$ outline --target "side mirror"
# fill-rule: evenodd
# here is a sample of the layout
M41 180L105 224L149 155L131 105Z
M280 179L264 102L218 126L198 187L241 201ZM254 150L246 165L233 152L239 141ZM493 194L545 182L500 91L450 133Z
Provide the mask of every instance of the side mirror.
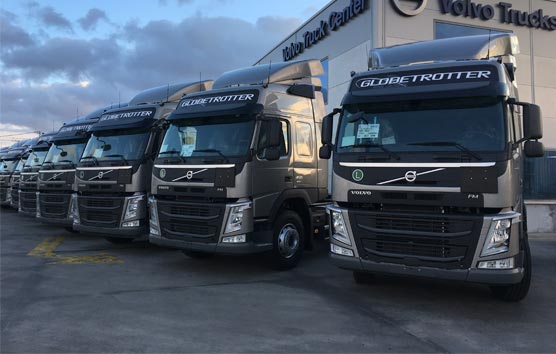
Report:
M330 159L332 154L332 146L327 144L322 146L321 147L319 150L319 157L322 159Z
M333 125L333 119L334 115L335 115L341 111L340 109L336 108L332 110L332 112L327 115L323 117L322 124L321 139L321 143L324 145L332 145Z
M531 158L542 157L544 156L544 147L542 143L537 141L527 141L524 145L524 151L526 156Z
M278 147L281 145L282 137L282 123L277 119L273 119L268 122L269 123L268 127L269 131L269 138L268 147Z
M269 161L274 161L279 159L280 157L280 153L279 148L275 147L271 147L269 148L265 148L263 151L262 158Z
M523 118L524 134L524 138L528 140L533 139L538 139L542 138L543 134L542 123L542 117L541 110L540 106L533 104L524 104L523 107Z

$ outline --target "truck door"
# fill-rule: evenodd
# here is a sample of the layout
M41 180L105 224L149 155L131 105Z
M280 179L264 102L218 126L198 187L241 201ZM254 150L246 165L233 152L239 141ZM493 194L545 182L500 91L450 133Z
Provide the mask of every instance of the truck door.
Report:
M267 217L275 201L284 190L293 188L293 179L292 156L290 144L291 128L287 120L279 119L282 125L282 142L280 148L280 156L278 160L268 160L264 158L264 150L267 146L268 138L268 121L260 121L257 140L255 146L255 156L253 160L253 196L255 217Z
M294 135L295 142L294 147L294 188L309 188L316 189L317 183L317 163L315 145L314 123L310 120L302 119L298 119L294 121L295 134Z

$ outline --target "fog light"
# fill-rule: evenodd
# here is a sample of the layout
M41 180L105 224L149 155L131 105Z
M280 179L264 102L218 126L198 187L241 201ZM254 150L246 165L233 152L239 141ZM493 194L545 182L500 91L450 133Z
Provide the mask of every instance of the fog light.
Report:
M354 255L353 251L349 249L336 245L331 243L330 245L330 249L332 253L344 256L348 256L353 257Z
M133 227L138 227L140 225L140 221L139 220L135 220L135 221L126 222L122 223L122 227L126 228Z
M512 257L513 258L508 258L499 260L487 261L480 262L478 266L479 269L513 269L514 267L514 258Z
M222 239L222 243L245 243L246 241L246 235L244 234L240 234L242 235L229 236L225 237Z

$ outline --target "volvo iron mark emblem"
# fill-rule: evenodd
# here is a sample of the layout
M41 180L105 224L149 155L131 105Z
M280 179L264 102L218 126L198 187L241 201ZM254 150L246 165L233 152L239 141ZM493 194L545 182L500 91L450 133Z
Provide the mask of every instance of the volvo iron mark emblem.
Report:
M398 12L406 16L414 16L418 15L423 12L427 5L427 0L391 0L393 5ZM408 7L403 5L404 1L406 3L415 3L415 6Z
M352 177L354 181L359 182L364 178L364 174L362 170L358 169L357 169L352 172Z
M408 182L413 182L415 181L417 176L417 172L415 171L407 171L405 175L405 180Z

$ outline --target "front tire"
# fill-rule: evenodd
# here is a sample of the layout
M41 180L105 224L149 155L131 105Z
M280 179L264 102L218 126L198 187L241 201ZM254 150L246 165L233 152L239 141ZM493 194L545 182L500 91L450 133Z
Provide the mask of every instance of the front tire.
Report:
M288 270L293 268L298 264L302 257L304 249L305 239L305 232L302 221L298 214L289 210L285 210L277 218L274 224L273 231L273 246L271 262L271 268L278 270Z
M525 241L524 258L523 264L524 268L524 274L523 278L520 283L515 284L500 286L490 286L493 296L501 300L511 302L516 302L521 300L525 298L528 293L530 286L532 274L532 268L531 255L529 245L527 240Z

